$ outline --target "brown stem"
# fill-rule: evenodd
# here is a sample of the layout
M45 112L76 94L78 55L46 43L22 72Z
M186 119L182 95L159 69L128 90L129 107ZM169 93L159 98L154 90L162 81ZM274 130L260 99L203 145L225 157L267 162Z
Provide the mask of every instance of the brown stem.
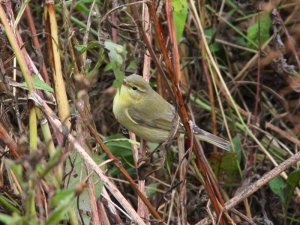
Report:
M185 129L187 131L188 139L191 140L193 151L196 156L196 160L198 168L204 179L204 184L209 195L218 218L221 218L220 223L221 225L224 224L222 217L220 206L223 206L224 204L223 200L220 194L216 180L202 150L198 141L194 137L192 133L189 121L190 121L189 116L187 110L185 106L183 97L179 87L178 80L174 70L173 65L170 59L166 45L166 41L163 35L161 24L156 14L155 8L153 2L148 2L148 6L150 11L151 18L154 24L155 32L157 36L157 40L161 50L171 83L172 90L174 94L175 99L178 106L178 112ZM130 6L133 16L137 23L139 31L157 67L159 73L165 74L161 67L161 65L156 56L151 46L144 30L141 24L136 5L132 5ZM178 69L176 72L178 73Z
M0 139L6 144L14 158L16 159L20 158L20 156L18 152L17 151L17 144L15 142L10 136L7 131L2 124L1 122L0 125Z
M37 39L37 34L32 15L30 7L27 4L27 6L25 9L25 13L27 20L28 26L30 30L32 35L33 43L34 47L38 50L40 55L42 54L40 49L41 49L38 38ZM42 76L44 80L47 84L51 84L50 83L46 67L44 60L42 60L41 73Z

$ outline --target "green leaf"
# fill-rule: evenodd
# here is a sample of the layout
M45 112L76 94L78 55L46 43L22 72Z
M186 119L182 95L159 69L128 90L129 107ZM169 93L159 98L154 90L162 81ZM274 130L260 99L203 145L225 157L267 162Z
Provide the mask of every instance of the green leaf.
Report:
M131 144L139 144L138 142L134 142L120 134L116 134L118 135L114 135L107 137L105 137L103 138L106 145L114 155L121 157L128 157L128 156L132 157L132 153Z
M26 8L29 3L30 0L27 0L23 2L19 10L18 9L18 14L15 21L14 26L14 28L12 29L16 30L20 20L22 17Z
M150 197L156 193L159 185L159 183L154 183L156 182L152 183L146 186L146 196L149 197Z
M72 202L75 202L75 197L74 190L70 191L71 190L65 190L61 191L56 195L51 203L52 205L56 205L54 207L54 209L47 219L45 224L48 225L55 225L59 224L59 222L66 219L67 217L67 213L73 205Z
M298 186L300 179L300 170L296 170L289 174L287 181L286 195L286 208L287 208L289 204L294 193L295 188Z
M52 87L51 87L46 83L40 79L37 75L33 75L33 81L36 89L37 89L50 92L51 93L55 92L54 91Z
M87 169L82 158L76 151L70 151L69 156L70 160L66 160L66 173L68 173L70 177L68 184L68 188L72 190L77 189L79 184L84 181L86 177L90 175L95 185L95 195L97 199L100 197L103 186L103 183L99 179L97 174L87 170ZM71 201L71 205L75 210L75 212L79 219L79 214L81 214L85 224L90 224L91 217L88 215L91 215L91 208L90 199L87 188L86 188L81 191L80 196L78 196L78 207L76 201ZM103 159L99 156L98 152L94 153L88 153L98 166L103 162ZM106 169L106 165L100 167L104 172ZM64 193L60 193L57 198L61 198L59 197ZM69 194L68 190L66 193ZM87 174L91 172L91 174Z
M75 47L80 54L81 52L81 54L88 50L96 48L101 48L101 46L98 41L92 41L90 42L86 45L79 45L79 44L75 46Z
M8 170L8 168L12 170L18 181L21 185L24 185L25 184L23 172L23 168L21 164L18 164L13 161L9 159L5 159L5 164L7 168Z
M127 65L126 71L131 71L129 70L133 71L137 70L137 61L138 60L134 59L130 61L128 67Z
M233 152L227 152L223 154L216 154L212 153L209 157L209 161L218 178L223 181L224 181L225 184L231 184L236 180L239 175L239 170L240 170L239 166L237 153Z
M115 81L114 81L113 85L118 88L122 86L121 85L125 76L124 70L123 68L123 64L126 54L126 49L122 46L114 43L110 40L106 40L104 44L106 49L110 52L108 53L112 69L116 77Z
M268 13L264 13L259 16L259 20L257 21L249 27L248 26L247 32L247 36L250 41L248 42L248 46L251 48L255 49L256 47L252 42L256 43L257 45L258 46L259 46L259 39L261 43L260 44L262 44L267 41L270 36L269 32L271 25L271 19Z
M286 202L285 201L285 193L284 195L285 184L284 180L279 176L276 176L276 177L272 179L269 183L269 186L270 188L273 192L274 193L279 197L282 203Z
M52 93L54 92L53 88L52 88L46 83L40 79L37 75L33 75L32 79L33 79L34 84L35 88L41 90L46 91ZM20 87L23 88L28 89L26 82L22 82L24 83L21 83Z
M66 198L69 198L69 196L74 196L74 189L66 189L58 191L55 195L51 200L51 205L54 206L59 204L60 202L65 201Z
M0 222L1 222L8 225L21 225L25 224L22 222L24 222L22 216L15 214L13 214L13 216L6 215L4 214L0 214Z
M176 34L176 38L178 42L179 42L182 36L184 29L188 12L188 4L186 0L174 0L172 1L173 15L175 28Z
M0 203L1 207L6 209L10 211L11 212L18 213L16 214L21 214L20 210L16 207L18 207L17 202L15 202L15 200L10 196L9 195L9 194L5 192L6 193L1 193L0 198ZM4 195L8 195L8 197L6 196Z
M216 42L213 43L209 45L209 49L210 49L212 53L214 53L220 50L220 45ZM209 28L204 31L206 38L207 36L206 40L207 38L209 43L210 39L211 41L212 33L213 33L211 28Z
M86 7L86 5L84 5L88 2L82 1L78 1L75 6L76 10L84 13L89 14L90 12L90 8Z
M233 138L233 146L235 151L237 155L237 159L239 163L241 162L242 158L242 146L240 138L237 136Z
M96 63L96 64L92 70L91 72L88 68L87 69L86 71L90 71L88 74L88 76L89 78L95 74L98 74L98 72L95 72L105 63L105 59L104 48L99 48L98 57Z
M129 174L133 174L137 171L134 168L134 164L131 145L136 143L139 147L139 143L135 141L129 140L131 139L126 138L121 134L115 134L117 135L113 135L106 137L102 137L106 145L114 155L118 157L121 160L124 167L129 173ZM109 172L110 176L115 176L120 173L118 169L116 167L112 167L110 171Z

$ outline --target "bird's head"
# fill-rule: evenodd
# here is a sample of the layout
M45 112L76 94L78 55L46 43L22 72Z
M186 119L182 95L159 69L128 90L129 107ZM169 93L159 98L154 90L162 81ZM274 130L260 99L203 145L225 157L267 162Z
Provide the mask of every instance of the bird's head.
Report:
M149 91L150 93L152 89L150 86L141 76L134 74L127 77L123 80L122 86L120 90L120 94L124 100L128 101L129 102L134 103L140 100L149 94Z

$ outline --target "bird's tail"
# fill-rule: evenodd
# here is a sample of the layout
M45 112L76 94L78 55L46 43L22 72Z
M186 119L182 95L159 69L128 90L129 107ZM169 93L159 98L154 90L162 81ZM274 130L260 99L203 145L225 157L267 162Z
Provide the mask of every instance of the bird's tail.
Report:
M230 142L224 139L210 133L201 129L195 125L193 128L193 131L196 136L199 140L207 142L223 149L224 150L229 151L230 149Z

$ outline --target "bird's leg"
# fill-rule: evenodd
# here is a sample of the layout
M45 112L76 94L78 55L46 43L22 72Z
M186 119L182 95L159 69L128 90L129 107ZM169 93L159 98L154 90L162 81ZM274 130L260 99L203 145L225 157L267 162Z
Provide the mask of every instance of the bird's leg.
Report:
M138 169L139 177L147 177L154 172L162 168L164 164L166 157L166 149L168 149L171 145L171 143L174 138L178 132L179 124L179 117L177 113L172 120L172 124L168 137L164 142L159 144L151 153L144 158L141 158L138 163L139 167ZM154 153L158 153L158 156L155 160L154 156Z
M125 135L128 135L129 133L127 129L125 127L121 126L120 130L121 128L121 133Z
M162 143L153 151L147 156L139 160L138 166L139 165L138 169L138 173L139 179L144 179L151 175L153 173L161 169L162 168L165 161L166 155L166 148L165 150L166 145ZM157 156L155 157L154 153L157 153Z
M153 162L152 163L157 169L155 170L157 170L163 167L166 157L166 151L167 153L166 149L171 146L168 143L168 145L163 143L159 146L161 147L157 149L157 154L158 156L156 160L152 158Z

